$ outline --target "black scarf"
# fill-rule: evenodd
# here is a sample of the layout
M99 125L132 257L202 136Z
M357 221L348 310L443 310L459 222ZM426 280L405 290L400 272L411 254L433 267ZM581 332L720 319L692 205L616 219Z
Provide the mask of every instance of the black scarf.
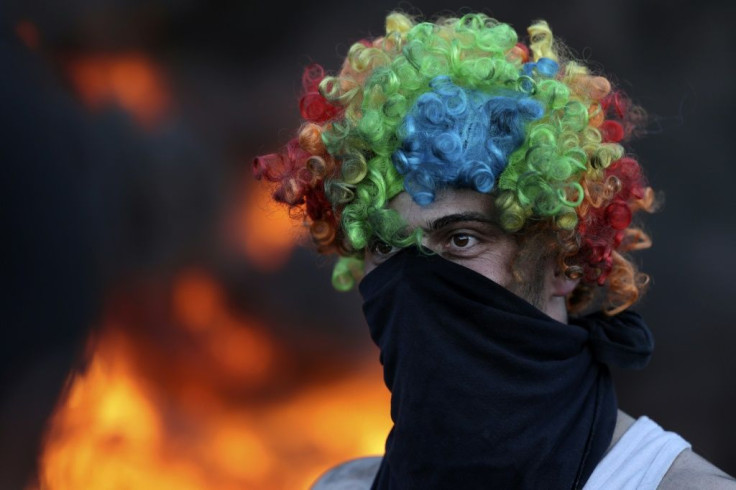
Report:
M385 382L391 393L391 414L394 425L386 440L386 451L372 489L581 489L611 442L617 414L616 397L606 362L623 367L643 367L650 357L653 344L649 330L636 313L625 312L611 318L596 314L572 320L569 326L556 321L511 292L482 275L435 255L428 256L413 248L401 251L366 276L359 286L372 338L379 347Z

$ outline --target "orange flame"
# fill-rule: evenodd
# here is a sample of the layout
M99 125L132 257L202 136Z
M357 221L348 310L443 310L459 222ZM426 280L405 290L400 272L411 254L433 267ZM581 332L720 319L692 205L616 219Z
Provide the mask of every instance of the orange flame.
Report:
M374 362L357 364L351 375L330 381L305 383L276 396L255 396L247 390L229 394L216 381L223 372L232 379L228 386L272 385L286 356L265 329L229 309L223 287L205 271L194 269L183 272L176 280L171 295L171 314L178 326L178 337L159 341L154 352L175 368L164 374L153 372L162 367L146 357L151 355L131 328L109 317L86 370L74 378L69 393L54 414L41 458L40 488L46 490L109 489L159 490L166 487L187 490L299 489L309 487L328 467L355 457L381 453L390 422L388 415L389 395L382 382L380 367ZM171 355L171 345L187 340L195 340L186 356ZM197 375L213 369L218 378ZM174 389L167 385L174 372Z
M163 75L153 62L144 55L137 53L125 53L121 54L95 54L78 57L68 64L68 72L72 84L87 107L94 110L100 109L110 104L116 104L130 113L143 126L149 128L161 121L170 107L170 99L165 86Z
M271 192L266 185L250 185L247 193L240 197L240 201L235 207L228 234L236 245L253 264L265 271L272 271L284 266L290 257L294 247L305 239L308 234L305 227L299 221L291 217L286 206L275 202L271 196Z
M227 309L224 290L210 275L200 270L194 269L181 272L172 292L173 314L181 327L189 331L194 337L202 353L207 356L208 362L220 366L218 374L233 378L235 382L254 384L266 377L274 363L275 350L271 340L267 335L264 327L244 323Z

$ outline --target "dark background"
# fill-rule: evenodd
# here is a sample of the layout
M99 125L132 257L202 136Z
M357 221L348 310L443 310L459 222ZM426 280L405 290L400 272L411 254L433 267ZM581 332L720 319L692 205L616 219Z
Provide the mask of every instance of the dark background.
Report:
M246 310L270 319L282 335L322 339L309 345L313 353L344 359L372 349L361 317L358 293L338 294L329 287L330 264L307 249L296 250L285 268L267 274L245 261L221 254L214 225L228 196L251 191L247 176L254 155L272 152L292 137L299 123L297 103L301 70L313 60L335 71L352 41L382 34L385 15L394 8L428 16L479 10L511 24L523 36L530 22L541 17L580 56L604 72L652 115L648 134L631 145L664 203L660 211L644 220L655 246L636 258L652 279L652 288L638 307L655 333L656 351L650 366L640 373L615 372L621 408L635 416L646 414L666 428L682 434L698 452L730 474L736 474L736 426L731 418L736 408L736 297L733 284L736 260L734 133L735 7L726 2L661 1L481 2L332 2L310 3L252 2L75 0L64 2L4 2L1 10L0 155L3 161L4 283L12 292L4 297L0 415L0 468L22 473L33 453L41 426L111 283L139 274L163 274L194 258L214 263ZM174 102L167 121L155 131L143 131L122 111L111 108L91 115L78 101L63 75L64 60L81 53L132 50L147 53L165 72ZM14 28L21 19L33 22L41 36L34 50L19 42Z

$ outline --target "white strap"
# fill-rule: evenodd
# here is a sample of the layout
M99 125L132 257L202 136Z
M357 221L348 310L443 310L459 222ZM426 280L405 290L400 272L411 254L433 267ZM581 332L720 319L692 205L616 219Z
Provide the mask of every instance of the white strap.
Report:
M674 432L665 431L657 424L646 416L642 416L629 428L599 463L586 483L583 490L613 489L618 490L656 490L658 486L674 461L683 450L690 448L690 444Z

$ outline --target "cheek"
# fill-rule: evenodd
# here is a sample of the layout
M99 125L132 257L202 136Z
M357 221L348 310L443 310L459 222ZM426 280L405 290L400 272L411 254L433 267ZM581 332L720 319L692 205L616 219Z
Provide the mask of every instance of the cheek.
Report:
M366 260L364 264L364 268L363 277L376 268L376 265L372 262L368 260Z
M474 271L490 279L500 285L507 288L511 285L513 277L512 270L512 265L517 249L516 244L510 240L504 240L489 246L487 250L475 257L456 261L457 263Z

